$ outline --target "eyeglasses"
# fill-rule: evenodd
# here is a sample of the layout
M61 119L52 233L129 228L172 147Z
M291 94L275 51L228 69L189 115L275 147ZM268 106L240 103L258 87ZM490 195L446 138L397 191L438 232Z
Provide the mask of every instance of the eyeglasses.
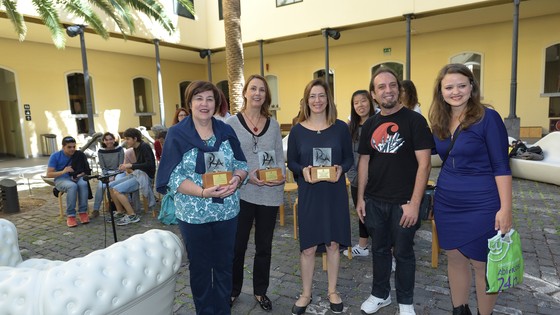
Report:
M254 135L252 135L253 144L253 148L252 152L255 154L259 153L258 152L258 137L257 137Z
M69 136L62 138L62 144L64 145L68 143L76 143L76 141L73 137Z

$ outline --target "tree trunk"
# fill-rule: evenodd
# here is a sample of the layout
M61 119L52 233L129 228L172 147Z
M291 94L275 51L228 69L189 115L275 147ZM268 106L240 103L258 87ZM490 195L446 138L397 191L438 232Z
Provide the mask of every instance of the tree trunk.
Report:
M240 0L223 0L223 6L226 50L226 64L229 87L230 105L230 110L233 115L241 109L243 102L243 98L242 91L244 83L244 60L241 28L240 15Z

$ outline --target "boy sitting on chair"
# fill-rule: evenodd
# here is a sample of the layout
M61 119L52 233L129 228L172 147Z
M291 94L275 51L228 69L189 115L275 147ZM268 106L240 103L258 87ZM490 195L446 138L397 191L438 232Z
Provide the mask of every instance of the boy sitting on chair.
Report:
M62 139L63 149L51 155L48 162L46 177L54 178L55 188L59 191L66 193L66 198L67 206L66 210L67 220L67 226L71 228L77 226L76 215L76 200L79 200L78 213L81 223L85 224L89 223L89 219L87 211L88 203L88 197L90 193L90 189L88 183L83 178L84 175L91 175L91 170L84 153L76 150L76 141L72 136L67 136Z

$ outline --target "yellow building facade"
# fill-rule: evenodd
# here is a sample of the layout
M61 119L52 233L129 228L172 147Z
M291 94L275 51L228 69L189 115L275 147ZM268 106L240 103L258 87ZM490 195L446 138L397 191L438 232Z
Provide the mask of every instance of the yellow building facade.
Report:
M504 118L510 116L510 102L514 1L494 0L426 0L380 1L362 0L342 1L326 0L241 0L241 24L245 58L244 71L246 77L261 70L261 40L263 69L272 89L276 117L281 124L289 124L297 113L305 84L325 70L325 55L329 51L329 65L340 119L346 120L350 112L350 96L357 89L367 89L373 67L389 64L401 68L403 78L410 78L416 85L423 115L427 116L431 101L435 76L442 66L450 62L460 62L470 65L479 78L484 102L492 105ZM106 41L87 31L85 39L89 72L91 80L95 130L118 132L130 127L160 125L162 106L165 125L169 125L177 106L181 106L181 92L189 81L208 79L208 61L199 56L199 50L211 49L211 80L224 88L227 81L225 61L223 21L219 19L220 1L195 1L195 20L177 16L171 7L168 13L179 27L176 34L166 35L139 16L138 32L125 41L116 36ZM83 71L79 38L68 38L65 50L55 48L45 27L32 21L27 22L29 30L26 40L19 43L10 23L0 12L0 154L22 157L38 156L43 153L44 134L55 134L59 143L64 135L78 136L79 141L87 135L85 105L79 83L83 86ZM516 115L520 118L522 127L538 127L543 134L554 130L560 117L560 21L560 0L526 0L519 4L519 30ZM160 99L153 38L160 38L162 105ZM328 28L340 31L340 40L330 38L327 45L322 30ZM407 73L407 20L410 16L410 73ZM34 13L31 7L22 6L23 13L32 17ZM68 25L80 22L67 18Z

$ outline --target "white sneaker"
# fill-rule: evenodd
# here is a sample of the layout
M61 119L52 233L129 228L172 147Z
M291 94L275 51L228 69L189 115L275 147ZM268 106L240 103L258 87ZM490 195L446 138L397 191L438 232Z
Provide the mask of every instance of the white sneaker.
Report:
M389 296L385 299L378 298L372 295L370 295L366 301L362 303L361 307L361 311L362 311L367 314L372 314L376 312L381 308L387 306L391 303L391 297Z
M399 315L416 315L414 308L414 306L410 304L399 304Z
M352 247L352 256L359 257L368 256L369 254L369 250L367 247L363 248L358 244L356 244L356 245ZM347 249L343 251L344 256L348 256L348 249Z

